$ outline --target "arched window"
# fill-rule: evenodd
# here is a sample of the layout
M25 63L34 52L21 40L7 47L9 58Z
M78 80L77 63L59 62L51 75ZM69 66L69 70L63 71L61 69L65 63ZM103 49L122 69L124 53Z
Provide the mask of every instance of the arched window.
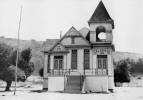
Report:
M101 42L103 37L103 40L105 38L105 34L102 34L106 32L106 31L105 27L101 26L100 26L96 28L96 40L97 42ZM100 37L102 38L99 38L99 34L102 33Z

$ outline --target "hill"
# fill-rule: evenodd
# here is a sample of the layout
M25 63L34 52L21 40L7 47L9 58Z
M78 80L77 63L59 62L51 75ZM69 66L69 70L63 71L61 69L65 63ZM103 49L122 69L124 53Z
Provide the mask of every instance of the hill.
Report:
M139 58L143 58L143 54L134 53L128 52L121 52L117 51L113 53L113 58L115 62L116 60L116 62L121 60L124 59L130 58L131 59L135 60L135 61L139 59Z
M46 41L42 41L30 40L20 40L20 44L19 46L20 50L26 49L27 48L31 48L32 50L32 57L31 61L34 62L35 67L35 71L34 74L37 74L40 68L41 69L43 67L44 61L44 57L41 51L43 51L45 49L47 50L53 46L58 40L59 39L47 39ZM140 58L143 58L143 55L141 54L126 52L121 52L117 51L114 53L113 54L114 61L118 61L122 59L130 58L131 59L136 60ZM8 38L2 37L0 37L0 43L4 43L16 49L17 43L17 39Z
M34 62L35 68L35 73L34 71L35 75L39 69L43 67L43 60L44 62L43 58L43 54L41 52L43 44L43 41L29 40L20 40L19 43L19 48L21 52L23 49L30 48L32 49L32 57L31 61ZM0 43L4 43L14 48L15 50L17 47L17 39L10 38L0 37Z

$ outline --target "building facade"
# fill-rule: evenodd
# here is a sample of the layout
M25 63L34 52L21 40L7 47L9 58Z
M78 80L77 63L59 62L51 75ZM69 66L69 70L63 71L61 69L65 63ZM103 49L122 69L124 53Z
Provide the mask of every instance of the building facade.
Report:
M43 89L48 89L48 91L79 92L107 92L114 89L114 85L113 60L112 53L115 51L113 43L112 44L113 38L112 31L114 28L114 22L108 13L102 1L101 0L95 11L88 22L90 28L85 31L86 30L81 30L79 31L72 27L66 32L64 36L60 39L48 50L45 49L43 52L45 57L44 62L44 76Z

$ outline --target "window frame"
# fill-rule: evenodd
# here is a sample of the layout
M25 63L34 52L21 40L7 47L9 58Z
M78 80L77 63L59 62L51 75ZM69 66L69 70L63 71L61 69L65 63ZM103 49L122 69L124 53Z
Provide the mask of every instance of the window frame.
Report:
M47 67L47 71L49 74L50 70L51 57L52 56L48 55L48 59L47 63L48 62Z
M72 51L71 49L71 69L77 69L77 62L78 50L77 49L73 49ZM75 55L72 54L75 52ZM73 66L74 66L74 67L73 68Z
M63 69L63 56L62 55L60 56L54 56L54 61L53 64L54 62L54 67L53 68L57 70Z
M90 69L90 50L88 49L84 49L84 67L85 71L86 69ZM85 56L86 56L86 57L85 58ZM88 57L87 58L87 56L88 56Z
M75 37L71 37L71 44L75 44Z
M107 69L108 67L108 56L106 55L97 55L97 68L100 69Z

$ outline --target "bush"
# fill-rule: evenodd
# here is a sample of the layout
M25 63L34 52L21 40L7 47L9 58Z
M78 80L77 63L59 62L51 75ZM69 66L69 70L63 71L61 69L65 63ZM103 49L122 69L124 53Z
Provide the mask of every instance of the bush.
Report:
M129 66L128 62L127 62L124 60L120 61L116 64L116 67L114 71L114 80L115 84L118 82L122 83L125 82L130 82L130 74L129 70L130 66Z
M44 69L42 67L39 71L39 75L42 77L43 77L43 73Z
M131 73L143 73L143 58L139 58L141 59L138 59L136 63L133 64L131 70L130 68Z

